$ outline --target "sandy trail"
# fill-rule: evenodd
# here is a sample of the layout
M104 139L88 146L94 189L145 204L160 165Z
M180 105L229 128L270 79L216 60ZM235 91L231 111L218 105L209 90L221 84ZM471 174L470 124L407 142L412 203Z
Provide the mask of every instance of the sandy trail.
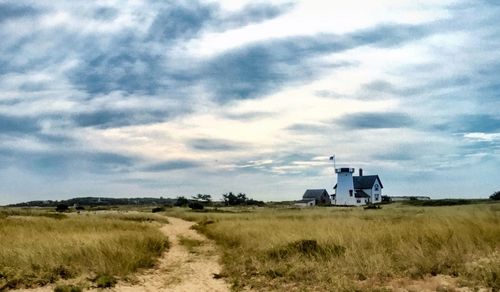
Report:
M229 286L223 279L214 279L214 274L219 274L221 270L215 248L214 243L190 228L195 224L178 218L168 217L170 223L165 225L160 229L169 237L170 245L170 249L162 256L156 269L148 270L143 274L138 277L138 283L132 285L125 283L120 283L112 290L119 291L212 291L230 291ZM203 241L203 245L199 248L199 252L195 253L190 252L185 246L181 245L179 241L181 237Z
M218 262L218 255L216 251L214 243L190 228L195 224L195 223L172 217L168 217L169 223L161 227L161 231L169 238L170 244L169 250L164 253L160 259L156 267L152 269L145 270L137 275L137 279L133 284L125 282L119 282L114 288L104 290L111 291L142 291L146 292L161 291L189 292L198 291L230 291L229 285L222 279L215 279L213 274L220 274L221 268ZM187 238L202 241L201 246L196 248L196 252L191 252L184 246L180 244L180 238ZM46 286L33 289L23 289L15 291L47 292L53 290L54 286ZM101 289L84 290L87 291L104 291Z

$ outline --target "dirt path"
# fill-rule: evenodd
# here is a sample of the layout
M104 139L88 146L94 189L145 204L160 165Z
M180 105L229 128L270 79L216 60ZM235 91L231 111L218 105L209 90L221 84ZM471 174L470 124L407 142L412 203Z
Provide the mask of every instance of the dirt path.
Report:
M223 279L215 279L213 274L219 274L221 270L218 260L218 256L216 252L214 243L190 228L195 224L178 218L168 217L170 223L161 227L161 231L169 238L170 244L169 250L162 255L156 268L143 271L137 276L137 280L132 284L124 282L120 282L113 288L107 291L142 291L146 292L161 291L189 292L196 291L230 291L229 286ZM35 291L39 292L52 291L53 287L41 287L36 289L18 290L19 291ZM196 243L196 246L188 247L188 244L181 244L182 239ZM93 289L89 291L101 291L103 290Z
M139 277L139 283L133 285L119 284L115 287L114 291L206 291L229 291L229 285L222 279L214 279L214 274L219 274L221 270L215 250L214 243L190 228L195 223L176 218L169 217L169 224L164 225L161 229L169 238L171 245L169 251L164 254L160 260L158 268L147 272ZM194 240L202 244L190 251L188 248L180 243L182 238Z

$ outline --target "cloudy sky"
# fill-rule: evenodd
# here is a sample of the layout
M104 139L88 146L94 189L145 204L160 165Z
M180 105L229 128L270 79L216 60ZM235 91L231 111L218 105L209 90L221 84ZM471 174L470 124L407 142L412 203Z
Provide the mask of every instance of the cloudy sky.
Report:
M306 188L326 188L331 192L336 179L328 156L336 154L337 166L363 167L365 174L380 174L387 195L429 195L436 198L453 197L485 197L500 189L500 7L496 1L461 0L393 1L218 1L0 1L0 204L39 199L60 199L85 195L122 197L133 196L172 196L208 193L217 197L228 191L243 192L259 200L297 200Z

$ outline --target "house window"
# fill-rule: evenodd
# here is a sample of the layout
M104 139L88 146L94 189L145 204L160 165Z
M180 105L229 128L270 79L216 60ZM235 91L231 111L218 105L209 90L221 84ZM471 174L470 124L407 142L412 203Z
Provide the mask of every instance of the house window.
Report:
M352 198L353 195L353 190L349 190L349 193Z
M361 200L359 199L357 199L357 203L361 203Z
M377 193L375 196L375 200L379 200L379 197Z
M378 191L379 189L379 185L377 184L375 184L375 191Z

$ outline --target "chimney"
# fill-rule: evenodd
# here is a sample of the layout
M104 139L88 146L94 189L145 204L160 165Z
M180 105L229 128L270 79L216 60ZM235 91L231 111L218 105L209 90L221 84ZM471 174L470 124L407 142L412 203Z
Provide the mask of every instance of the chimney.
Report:
M359 168L359 175L360 177L363 176L363 169L361 168Z

